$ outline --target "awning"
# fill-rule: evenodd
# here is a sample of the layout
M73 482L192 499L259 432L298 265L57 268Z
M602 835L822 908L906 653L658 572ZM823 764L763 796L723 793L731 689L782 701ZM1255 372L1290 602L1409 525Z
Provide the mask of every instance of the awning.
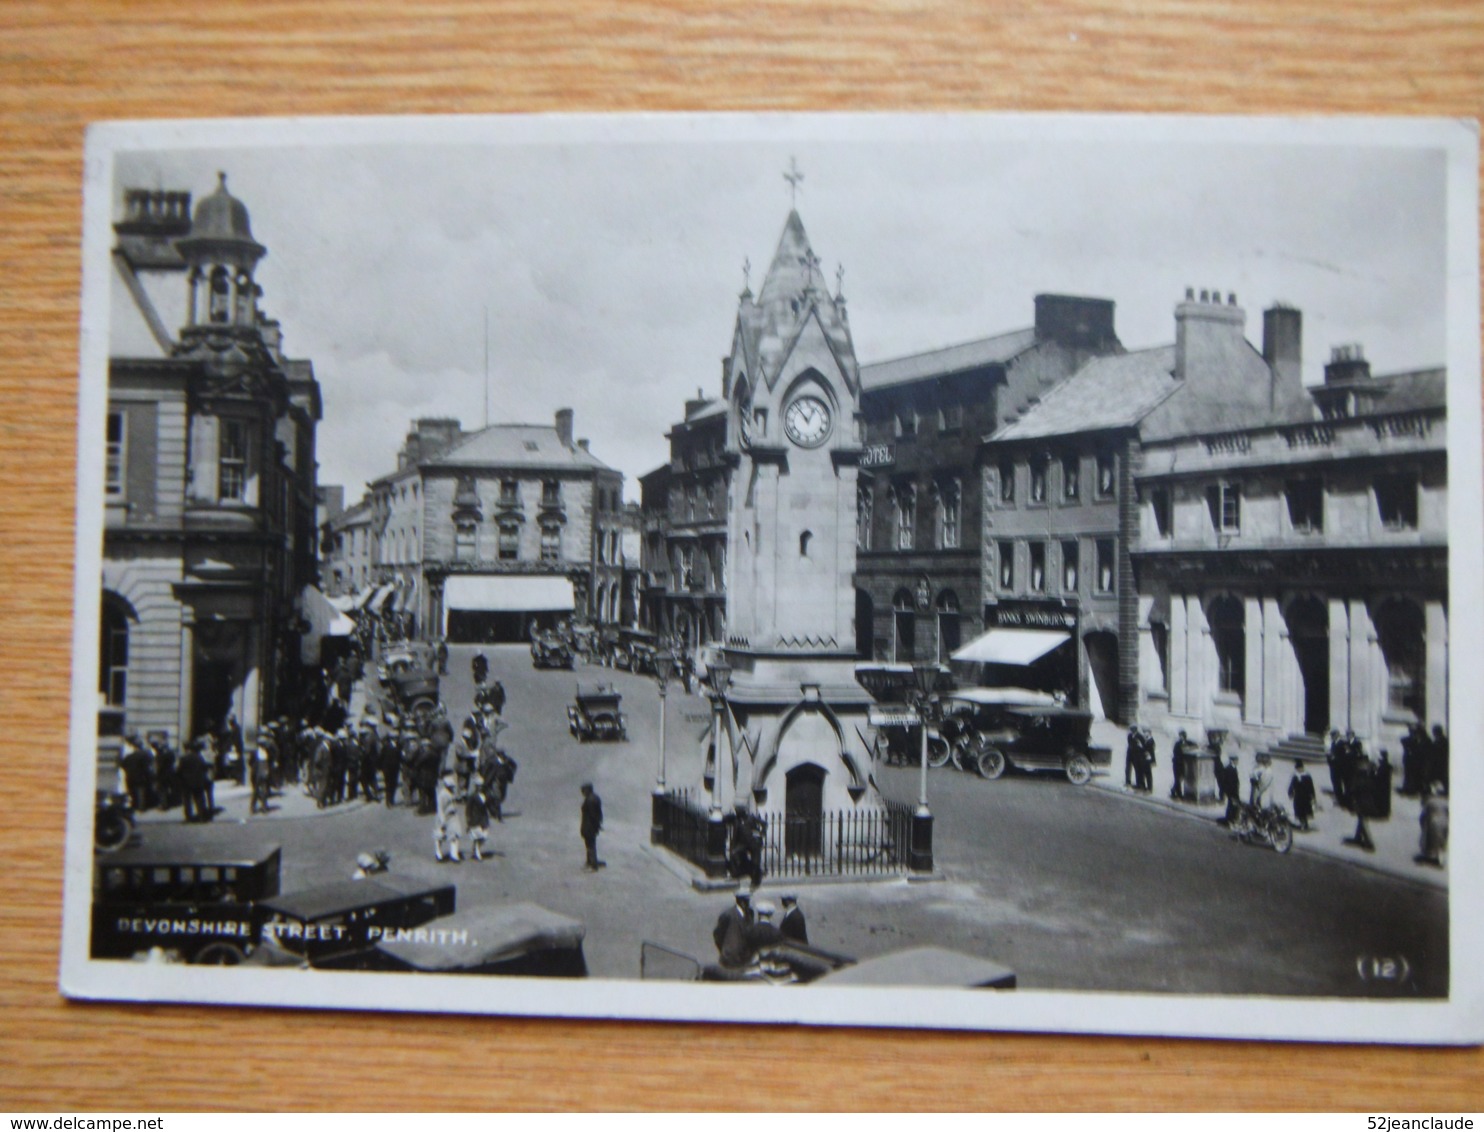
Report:
M337 609L323 593L313 586L307 586L300 592L300 613L308 627L301 637L301 662L306 663L318 663L321 643L324 637L349 636L355 631L355 622Z
M497 612L566 612L575 609L573 588L569 578L549 576L487 576L455 575L447 578L444 584L444 604L446 609Z
M1046 630L996 628L987 632L972 642L953 653L951 659L955 661L1025 665L1032 663L1069 639L1069 633Z
M371 592L369 597L363 604L362 608L375 612L379 612L384 604L395 591L395 585L386 582Z

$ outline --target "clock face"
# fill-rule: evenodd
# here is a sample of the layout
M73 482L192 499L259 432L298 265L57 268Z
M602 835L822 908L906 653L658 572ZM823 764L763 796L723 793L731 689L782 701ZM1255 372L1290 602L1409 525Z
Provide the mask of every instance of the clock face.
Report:
M787 408L784 421L786 434L796 444L806 447L815 447L823 443L829 435L831 427L831 413L827 404L817 396L805 395L794 400Z

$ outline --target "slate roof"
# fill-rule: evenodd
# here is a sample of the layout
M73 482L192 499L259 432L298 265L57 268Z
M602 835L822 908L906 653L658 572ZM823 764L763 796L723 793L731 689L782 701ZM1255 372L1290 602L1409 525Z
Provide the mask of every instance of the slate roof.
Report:
M548 468L565 466L607 470L608 466L588 452L576 447L569 448L560 442L554 425L500 424L490 426L466 437L439 454L421 462L423 467L440 467L479 465L495 467L535 467Z
M1067 435L1096 430L1133 426L1179 388L1173 374L1175 346L1170 345L1093 359L1068 379L1053 387L1020 419L1003 427L989 438L994 441L1015 440Z
M1374 376L1367 381L1355 383L1362 387L1386 386L1386 393L1375 402L1373 411L1388 413L1418 409L1442 407L1446 405L1447 370L1442 367ZM1320 388L1335 389L1335 385Z
M988 365L1005 363L1031 347L1035 341L1035 328L1026 328L935 350L862 366L861 371L862 388L867 392L887 387L974 369Z

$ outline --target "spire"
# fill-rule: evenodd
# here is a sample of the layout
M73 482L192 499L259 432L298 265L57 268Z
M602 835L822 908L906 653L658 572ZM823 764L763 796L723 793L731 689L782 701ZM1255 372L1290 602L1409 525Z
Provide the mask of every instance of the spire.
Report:
M820 270L820 261L813 251L798 212L791 209L773 259L760 288L758 302L765 306L778 303L791 307L792 302L801 298L806 291L815 291L821 294L827 294L827 284Z

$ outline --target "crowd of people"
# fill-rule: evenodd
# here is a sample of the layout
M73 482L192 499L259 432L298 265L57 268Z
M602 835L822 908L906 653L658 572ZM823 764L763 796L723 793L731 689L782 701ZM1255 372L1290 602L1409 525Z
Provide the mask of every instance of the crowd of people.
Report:
M234 716L228 716L217 726L207 728L178 751L170 741L167 731L151 731L143 740L134 730L124 734L119 759L122 790L135 812L182 810L186 822L210 822L216 814L215 783L226 778L242 784L247 772L242 729Z

